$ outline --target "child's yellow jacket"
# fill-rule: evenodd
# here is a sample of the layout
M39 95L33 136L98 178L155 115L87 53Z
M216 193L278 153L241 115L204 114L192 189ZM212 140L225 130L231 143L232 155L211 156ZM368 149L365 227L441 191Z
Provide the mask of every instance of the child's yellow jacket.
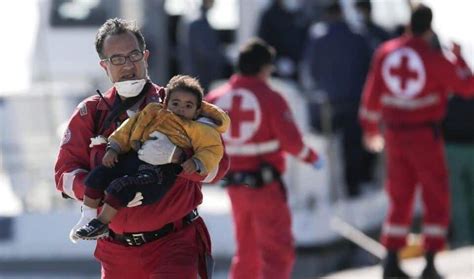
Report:
M141 111L127 120L111 134L108 141L120 146L120 153L128 152L131 148L131 141L138 140L142 142L147 140L152 132L157 131L161 132L169 137L170 141L182 148L192 148L194 152L194 157L202 163L204 170L201 170L201 174L205 174L213 169L217 166L223 155L223 147L220 134L225 132L228 128L230 124L230 118L223 110L212 104L202 101L201 114L206 117L213 119L216 125L215 127L195 121L182 118L166 109L159 103L150 103Z

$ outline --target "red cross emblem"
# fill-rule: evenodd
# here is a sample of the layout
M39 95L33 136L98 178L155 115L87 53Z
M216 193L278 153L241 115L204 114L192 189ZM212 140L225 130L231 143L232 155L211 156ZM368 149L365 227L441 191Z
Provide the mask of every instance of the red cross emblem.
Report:
M418 72L414 71L411 70L408 66L408 58L407 56L403 56L401 60L401 65L398 67L393 66L395 67L390 68L390 73L394 76L398 76L400 80L402 90L405 90L407 87L407 82L411 79L417 80L418 76Z
M244 109L242 106L242 95L237 95L232 97L232 103L230 111L228 112L231 119L232 120L231 125L230 136L234 138L239 138L241 134L241 122L255 122L255 110Z
M382 66L382 76L390 92L401 98L412 98L421 92L425 84L426 72L421 58L416 51L408 47L404 47L396 50L389 54L387 56L383 61Z
M232 91L227 94L225 94L216 100L215 104L228 112L231 119L231 128L222 136L226 142L238 143L242 143L248 140L258 131L261 121L262 114L259 102L254 93L246 89L240 88Z

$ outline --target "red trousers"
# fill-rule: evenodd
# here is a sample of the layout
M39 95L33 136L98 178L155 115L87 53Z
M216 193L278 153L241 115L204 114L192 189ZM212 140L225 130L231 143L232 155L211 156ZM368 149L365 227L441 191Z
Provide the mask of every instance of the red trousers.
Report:
M295 258L293 238L291 228L291 218L284 189L278 181L258 189L251 189L242 185L241 186L233 185L228 187L228 192L232 206L237 246L236 254L233 258L231 267L230 278L235 279L250 279L254 278L265 279L291 278L291 274Z
M102 268L102 279L187 279L198 278L198 271L201 275L204 267L202 262L204 254L208 249L204 246L209 245L207 231L201 218L199 218L191 224L160 239L135 247L129 247L106 240L99 240L95 252L95 257L100 261Z
M389 198L389 212L382 231L382 242L388 249L397 250L406 245L406 237L409 231L412 219L414 199L417 188L421 189L421 195L423 203L423 232L425 249L429 251L437 251L443 249L445 244L450 212L450 200L448 179L443 140L431 127L421 129L401 131L395 131L388 129L385 134L387 161L387 179L386 188Z

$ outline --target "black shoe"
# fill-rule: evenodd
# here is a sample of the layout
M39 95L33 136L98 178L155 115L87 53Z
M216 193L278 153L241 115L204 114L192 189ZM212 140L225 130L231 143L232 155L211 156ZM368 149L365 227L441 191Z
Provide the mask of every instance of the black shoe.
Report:
M95 218L89 222L89 223L78 229L75 233L75 235L79 238L87 240L95 240L103 237L107 237L109 232L108 227L108 225L103 223L99 220Z
M427 265L424 269L421 275L421 278L424 279L442 279L443 277L439 274L434 265Z
M384 269L383 274L383 278L386 279L397 279L402 278L406 279L411 277L398 267L395 269Z
M383 278L386 279L410 278L410 276L403 271L399 266L398 264L390 263L385 262L383 266Z

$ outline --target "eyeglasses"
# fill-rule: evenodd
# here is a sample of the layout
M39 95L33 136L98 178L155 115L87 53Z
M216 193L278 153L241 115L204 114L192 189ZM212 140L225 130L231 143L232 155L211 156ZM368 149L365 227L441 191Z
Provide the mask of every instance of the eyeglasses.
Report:
M144 51L134 50L136 51L132 51L129 55L114 55L108 58L102 59L102 61L108 61L113 65L124 65L126 62L127 57L131 62L137 62L143 59L144 55Z

